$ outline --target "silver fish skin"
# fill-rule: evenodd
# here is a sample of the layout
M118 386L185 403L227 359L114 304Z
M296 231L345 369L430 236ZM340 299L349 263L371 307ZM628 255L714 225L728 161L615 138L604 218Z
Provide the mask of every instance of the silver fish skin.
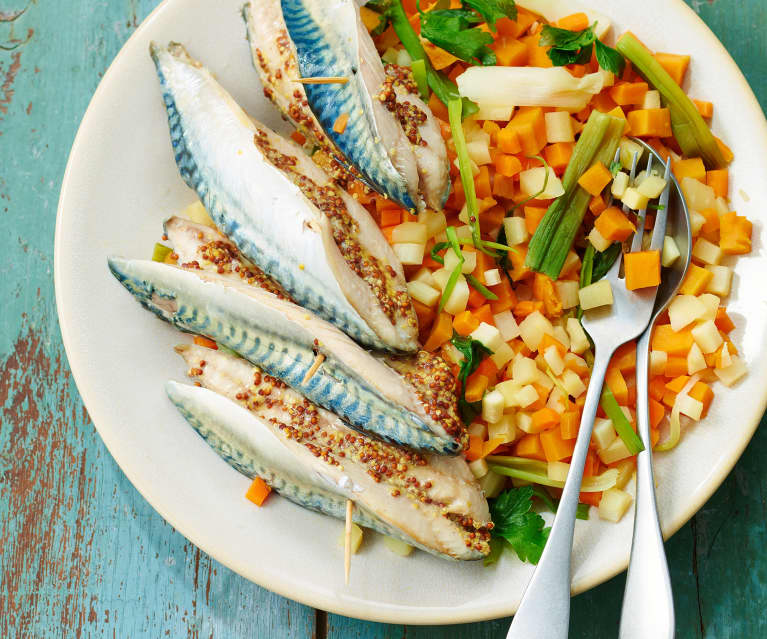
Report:
M417 320L408 297L402 266L370 214L347 193L334 185L328 175L298 146L251 119L200 63L191 59L181 45L173 44L166 48L153 44L151 50L162 86L176 160L182 177L197 193L218 228L242 251L243 255L276 280L296 302L336 325L357 341L372 348L408 352L417 350ZM365 259L355 259L357 249Z
M382 360L370 354L337 329L298 306L262 289L226 276L199 270L188 270L157 262L111 257L108 262L110 270L122 285L146 308L183 331L203 335L233 350L273 376L283 381L312 401L341 416L354 426L388 441L422 451L448 455L458 454L465 445L465 431L457 418L440 412L439 420L414 386Z
M253 428L267 428L280 440L295 458L294 466L308 463L314 472L324 477L323 487L330 485L355 501L356 505L372 513L399 532L398 536L413 545L457 559L479 559L487 550L489 510L481 489L462 458L440 458L420 455L382 442L353 430L335 415L313 404L245 360L197 345L185 344L175 348L188 365L188 374L194 381L247 409L260 423Z

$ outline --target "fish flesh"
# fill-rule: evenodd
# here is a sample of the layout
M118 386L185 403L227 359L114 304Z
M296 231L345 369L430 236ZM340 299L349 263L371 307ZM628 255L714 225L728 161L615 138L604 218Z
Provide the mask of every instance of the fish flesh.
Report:
M387 362L400 361L374 355L359 346L341 331L300 307L236 276L194 268L184 268L156 262L112 257L108 261L110 270L129 292L146 308L184 331L203 335L233 350L271 375L285 382L312 401L341 416L353 426L391 442L424 451L453 456L465 448L466 430L456 411L455 380L449 367L440 356L422 351L397 370Z
M265 93L298 128L334 157L345 158L370 186L406 208L441 210L448 196L450 187L447 151L437 122L428 106L421 98L409 68L383 64L353 0L260 0L256 6L249 2L244 9L253 62L260 75ZM299 78L342 78L347 81L303 85ZM344 129L336 126L339 118L349 118Z
M305 506L306 500L297 497L294 485L313 486L317 496L319 491L331 493L333 505L327 508L314 508L343 519L344 507L338 500L352 499L360 516L369 516L368 526L430 552L457 559L478 559L487 554L490 522L487 503L478 484L462 458L439 459L390 445L353 430L335 415L317 406L246 360L198 345L184 344L175 348L188 365L188 374L195 383L224 397L249 412L236 420L219 419L215 428L217 440L228 441L224 447L205 437L220 454L239 459L263 457L269 448L280 447L285 461L263 460L261 469L249 463L245 474L260 476L279 492ZM278 481L273 474L280 470L293 476L293 482ZM265 431L278 441L265 445L260 442L269 438ZM242 472L246 464L238 460L235 466ZM201 404L207 395L197 394ZM237 434L239 427L247 429Z
M151 50L161 82L175 156L182 177L197 193L217 227L238 247L245 257L278 282L297 303L339 327L357 341L372 348L411 352L417 349L417 319L407 292L402 266L374 220L356 200L334 184L329 176L297 145L249 118L199 61L192 60L181 45L173 44L166 48L153 44Z

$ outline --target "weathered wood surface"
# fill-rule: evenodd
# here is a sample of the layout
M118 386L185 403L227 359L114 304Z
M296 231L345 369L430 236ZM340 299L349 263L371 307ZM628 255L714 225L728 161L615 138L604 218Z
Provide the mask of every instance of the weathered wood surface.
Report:
M153 0L30 0L0 0L0 294L0 421L0 637L363 637L504 637L509 620L445 628L388 626L328 615L271 594L231 573L186 541L158 516L129 484L100 441L77 394L61 347L52 282L52 257L56 202L67 155L82 114L105 69L126 39L157 2ZM767 433L759 431L733 473L704 509L667 544L677 601L679 638L767 637L767 574L765 512ZM744 70L763 106L767 106L767 5L764 0L689 0L720 37ZM573 600L573 637L615 637L624 579L619 577Z

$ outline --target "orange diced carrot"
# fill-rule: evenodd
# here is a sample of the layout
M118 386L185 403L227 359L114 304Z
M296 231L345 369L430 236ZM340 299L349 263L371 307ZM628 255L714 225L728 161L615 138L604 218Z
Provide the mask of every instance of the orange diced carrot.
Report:
M656 53L654 56L657 61L669 74L677 84L681 85L690 62L690 55L681 55L666 53Z
M215 350L219 350L216 342L206 337L197 335L199 336L194 336L193 341L196 345L204 347Z
M612 175L607 167L602 162L598 161L582 174L577 183L590 194L595 197L601 194L602 191L612 179Z
M650 424L651 428L657 428L663 418L665 414L665 410L664 405L651 397L649 400L649 414Z
M530 235L534 234L540 222L546 213L547 209L543 207L525 206L524 211L526 229Z
M255 476L246 493L246 498L260 507L264 502L271 492L271 487L260 478Z
M651 343L652 350L664 351L669 355L682 355L686 357L694 342L691 330L687 329L677 332L674 331L669 324L656 326L653 332Z
M511 200L516 195L515 181L513 177L507 177L497 173L496 174L493 181L493 196L499 197Z
M669 355L664 370L664 375L667 377L675 377L686 373L688 369L687 358L686 356L674 355Z
M572 456L575 445L575 439L564 439L559 428L552 428L539 433L540 441L547 461L558 461Z
M628 405L628 391L626 382L621 372L617 368L609 367L607 373L605 380L605 384L609 387L619 405Z
M547 145L544 149L543 153L547 162L558 175L564 171L568 165L573 154L574 146L574 142L558 142Z
M720 217L720 247L723 253L731 255L736 254L744 254L751 252L751 242L752 224L745 216L738 216L736 212L732 211Z
M502 274L501 283L488 287L499 299L490 301L490 308L493 314L498 314L514 308L517 303L517 298L510 281L508 277Z
M667 138L672 136L670 113L668 108L658 108L654 109L640 109L629 112L627 116L627 120L633 135L639 137L652 137Z
M489 381L487 377L483 375L477 375L475 372L467 381L465 393L466 400L471 403L481 401L488 386Z
M436 350L443 344L451 338L453 332L452 319L451 315L445 312L441 312L435 321L428 339L424 345L424 350L432 352Z
M709 385L699 381L693 387L688 394L691 398L701 402L703 405L703 410L700 417L703 418L707 415L709 408L714 396L714 393Z
M479 172L474 179L475 182L476 196L483 199L488 198L492 199L492 192L488 165L479 166ZM493 199L493 205L495 202Z
M542 108L538 107L520 107L506 128L511 128L516 134L523 152L527 155L537 155L546 143L546 132L544 114ZM506 151L502 146L501 151L513 153L515 151ZM499 133L499 145L501 144Z
M555 23L558 28L574 31L580 31L586 29L590 23L586 14L582 12L578 12L561 18Z
M483 438L477 435L469 435L469 447L464 451L464 455L468 461L475 461L483 457L483 453L484 443Z
M474 316L478 322L483 322L492 325L496 325L493 317L493 313L489 304L490 303L486 303L481 306L473 311Z
M652 251L640 251L627 253L624 255L625 275L625 282L627 289L632 290L657 286L660 284L661 272L660 251L656 250Z
M523 66L527 63L529 55L528 48L525 43L513 37L500 35L490 47L495 51L498 66Z
M560 430L562 438L566 440L576 438L579 430L580 418L580 413L576 410L568 410L562 414L560 422Z
M512 127L511 122L498 132L498 146L502 152L509 154L515 154L520 153L522 149L518 134L516 129Z
M707 118L713 117L713 103L706 101L704 101L693 99L693 102L696 108L702 117Z
M735 324L732 321L727 312L725 307L719 307L716 314L715 323L718 329L724 333L729 333L735 328Z
M491 454L500 446L506 443L503 438L493 438L483 443L482 458L486 457Z
M565 345L555 338L547 333L546 332L541 340L538 347L538 353L545 353L549 347L554 346L557 350L561 357L564 357L567 351Z
M547 461L541 442L540 438L538 434L525 434L515 443L514 450L514 455L517 456L540 460L541 461Z
M390 226L399 225L401 222L401 209L390 208L382 210L380 216L381 216L380 223L381 226Z
M608 241L617 241L621 242L625 240L636 230L635 226L623 212L615 206L610 206L603 211L595 221L594 225L598 232Z
M683 159L672 163L672 169L677 180L681 182L683 178L688 177L698 180L705 183L706 179L706 170L702 158L690 158L688 159Z
M641 105L649 88L647 83L643 82L636 82L632 83L624 82L618 82L610 89L609 94L613 101L619 106L632 105Z
M471 311L466 310L457 314L453 319L453 329L460 335L465 337L478 328L480 323Z
M664 376L660 375L651 379L649 383L649 396L657 401L661 400L666 390L665 387L665 381Z
M553 282L549 277L541 273L535 273L533 283L533 297L543 302L545 315L550 318L555 318L561 316L563 310L561 302L554 289Z
M497 174L502 176L511 177L522 171L522 164L518 158L514 155L500 153L496 155L494 162Z
M691 263L678 292L684 295L699 295L705 292L706 288L713 277L713 273L702 267ZM720 220L720 226L721 224L724 216Z
M449 119L448 111L446 105L438 98L436 93L432 93L428 101L428 105L433 114L442 121L447 122Z
M710 170L706 172L705 183L712 188L713 188L717 197L727 198L729 190L729 174L727 169Z
M603 492L581 492L579 495L579 502L595 507L599 507L603 494Z
M521 41L524 42L528 49L528 66L549 68L553 66L553 64L547 53L550 47L544 47L539 44L540 37L540 33L537 33L521 38Z
M603 212L607 207L607 206L601 194L592 198L592 199L589 205L589 209L591 213L597 216Z
M560 414L548 407L544 407L532 413L532 429L538 432L553 428L560 423Z

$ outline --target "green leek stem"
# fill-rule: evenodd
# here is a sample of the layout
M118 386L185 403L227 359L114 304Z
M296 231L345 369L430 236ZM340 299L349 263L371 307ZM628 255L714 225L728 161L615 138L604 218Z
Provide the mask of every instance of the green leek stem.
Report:
M637 434L632 428L630 423L623 412L610 388L605 384L601 397L601 405L605 413L612 422L616 431L633 456L644 450L644 446L641 440Z

